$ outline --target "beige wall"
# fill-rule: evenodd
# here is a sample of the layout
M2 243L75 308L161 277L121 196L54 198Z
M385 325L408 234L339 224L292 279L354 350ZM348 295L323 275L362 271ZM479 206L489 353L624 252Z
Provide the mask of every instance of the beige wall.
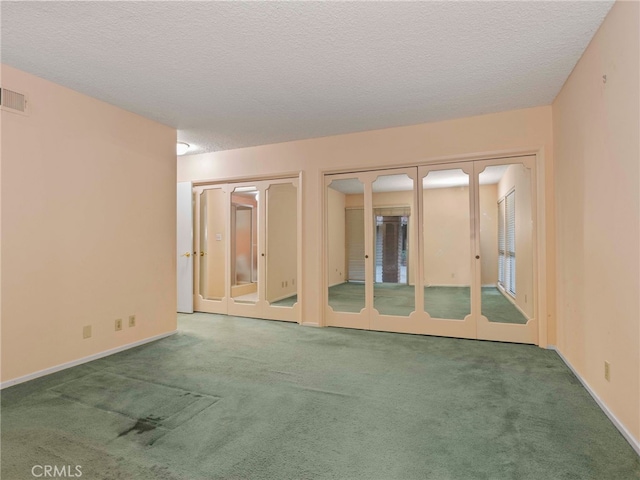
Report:
M267 192L267 216L266 225L267 231L266 238L267 244L266 299L271 302L288 297L296 293L297 275L297 188L291 183L269 185Z
M469 286L471 282L471 246L469 187L423 189L423 205L425 254L424 259L425 285L454 285ZM482 185L480 189L480 209L483 214L480 229L482 285L495 284L497 280L497 234L496 209L497 185Z
M555 141L557 217L558 348L579 373L637 440L640 439L640 307L638 299L640 271L640 207L639 94L639 22L639 2L618 2L613 7L553 104L553 124ZM604 361L611 363L611 381L604 380Z
M471 245L469 187L454 187L448 188L423 189L424 248L424 280L425 286L471 285Z
M498 199L504 198L511 190L515 188L515 227L516 263L516 291L515 304L530 318L534 318L534 276L533 237L531 177L531 172L521 164L510 164L498 184Z
M491 156L499 153L539 149L544 158L545 173L551 171L551 107L540 107L434 123L313 139L181 157L178 162L178 181L221 181L232 179L283 175L302 170L303 220L302 229L304 249L302 253L303 289L302 322L311 324L322 323L322 297L317 293L324 290L322 246L324 185L322 179L322 171L414 165L431 162L447 157ZM549 218L554 218L549 194L546 212ZM553 225L547 224L547 238L552 239ZM552 332L554 327L552 314L548 320ZM552 283L547 294L552 296L554 291ZM551 260L547 268L553 272ZM548 184L552 186L552 178L548 178Z
M2 267L2 381L6 381L157 335L173 331L176 327L176 183L175 130L2 64L2 87L28 93L30 112L28 117L2 111ZM92 325L93 337L83 340L84 325ZM129 328L127 316L136 314L137 327ZM114 332L114 321L123 318L123 331Z
M346 281L347 266L346 261L346 243L345 220L345 202L346 198L345 194L331 188L327 188L327 223L328 245L328 267L327 269L329 286L337 285Z
M498 213L497 209L498 191L498 184L491 185L481 185L479 189L479 204L481 217L480 230L481 285L493 285L497 284L498 278Z

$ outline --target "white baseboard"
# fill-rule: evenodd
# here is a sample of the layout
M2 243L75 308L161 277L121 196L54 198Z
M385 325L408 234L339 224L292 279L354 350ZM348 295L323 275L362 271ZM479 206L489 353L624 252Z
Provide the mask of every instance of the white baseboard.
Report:
M610 420L632 447L640 457L640 442L627 429L600 398L591 387L578 373L570 363L558 349L556 346L550 345L546 348L555 351L567 366L579 380L583 386L593 398Z
M58 365L0 383L0 390L44 376L60 371L95 360L108 356L167 337L176 334L177 330L151 337L135 342L101 352L85 357Z
M311 327L320 327L320 324L316 322L304 322L300 325L304 326Z

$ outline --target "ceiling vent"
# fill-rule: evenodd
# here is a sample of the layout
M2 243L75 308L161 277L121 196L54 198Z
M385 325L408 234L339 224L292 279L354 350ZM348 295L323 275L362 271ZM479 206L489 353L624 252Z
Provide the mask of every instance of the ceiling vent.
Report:
M27 115L27 100L26 95L4 88L0 88L0 108L5 111Z

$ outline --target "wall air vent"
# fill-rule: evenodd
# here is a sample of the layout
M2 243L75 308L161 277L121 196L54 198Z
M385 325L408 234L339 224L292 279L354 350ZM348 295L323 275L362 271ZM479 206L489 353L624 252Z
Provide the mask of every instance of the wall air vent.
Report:
M0 108L5 111L22 114L27 114L27 100L26 95L4 88L0 88Z

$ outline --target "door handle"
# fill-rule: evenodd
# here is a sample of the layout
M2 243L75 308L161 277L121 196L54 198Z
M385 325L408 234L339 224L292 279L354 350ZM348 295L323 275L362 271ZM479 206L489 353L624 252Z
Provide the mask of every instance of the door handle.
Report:
M192 255L191 254L190 252L187 252L183 254L180 256L184 256L188 258Z
M202 257L206 255L206 252L200 252L200 256Z

